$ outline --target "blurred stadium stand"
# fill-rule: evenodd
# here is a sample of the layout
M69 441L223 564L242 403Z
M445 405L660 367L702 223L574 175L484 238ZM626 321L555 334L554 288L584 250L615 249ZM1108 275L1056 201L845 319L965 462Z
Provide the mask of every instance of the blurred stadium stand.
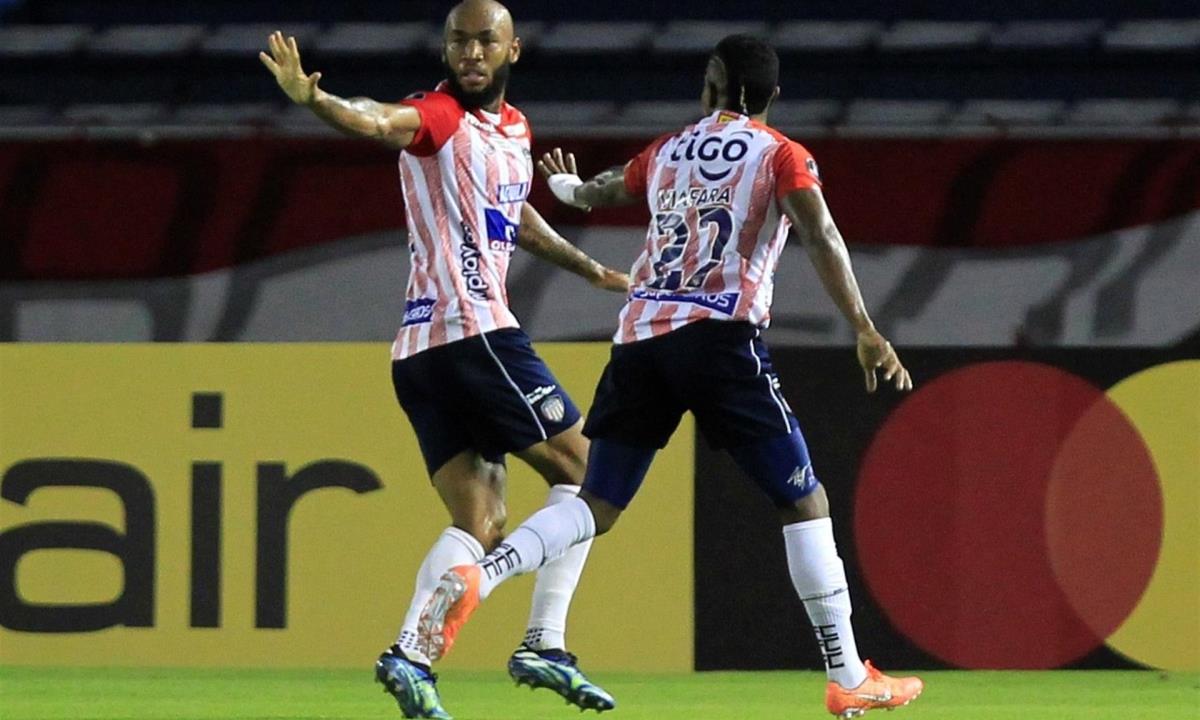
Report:
M696 117L703 60L717 39L733 31L769 36L782 54L782 101L771 118L775 124L816 134L877 128L882 132L916 131L932 133L1069 131L1186 134L1200 133L1200 0L1061 2L831 2L782 3L750 0L734 4L700 1L681 6L621 0L584 7L547 1L513 4L526 52L512 81L510 99L525 109L541 135L611 132L646 135ZM282 3L259 0L188 0L154 4L127 0L0 0L0 131L76 132L89 128L174 130L235 128L308 134L327 131L304 112L289 108L256 57L269 31L278 28L297 36L308 69L322 71L331 92L392 100L435 83L441 75L437 57L446 2L378 0Z

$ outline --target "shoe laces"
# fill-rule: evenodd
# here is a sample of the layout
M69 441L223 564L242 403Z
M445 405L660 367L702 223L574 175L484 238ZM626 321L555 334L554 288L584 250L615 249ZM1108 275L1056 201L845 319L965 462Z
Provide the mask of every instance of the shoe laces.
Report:
M551 660L555 662L568 665L576 668L578 659L575 654L562 650L556 650L538 651L534 651L544 659Z

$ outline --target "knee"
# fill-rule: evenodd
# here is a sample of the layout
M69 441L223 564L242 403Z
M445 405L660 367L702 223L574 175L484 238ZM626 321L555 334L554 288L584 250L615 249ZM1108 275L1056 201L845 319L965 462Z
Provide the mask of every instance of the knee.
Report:
M581 449L573 446L567 446L554 453L552 462L546 469L544 476L549 485L568 485L581 486L585 475L587 463L587 453L586 448Z
M505 503L497 498L481 506L477 506L457 512L452 508L452 517L454 525L469 533L479 542L486 552L490 552L502 542L507 521L507 511Z
M780 518L783 524L790 524L829 517L829 503L824 487L818 483L815 489L804 497L797 500L792 504L779 509Z
M496 524L490 520L476 520L465 522L455 521L454 525L467 532L478 541L486 553L491 552L504 540L503 526Z
M587 504L593 515L597 536L603 535L613 528L622 513L622 509L583 490L580 496Z

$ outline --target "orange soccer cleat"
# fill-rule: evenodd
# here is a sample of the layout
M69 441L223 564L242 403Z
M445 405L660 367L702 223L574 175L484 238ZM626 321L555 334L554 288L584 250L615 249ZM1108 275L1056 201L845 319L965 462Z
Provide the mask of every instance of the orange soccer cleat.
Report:
M456 566L444 573L420 616L418 630L421 641L427 648L426 652L430 660L436 661L450 652L459 631L479 605L480 567L472 564Z
M893 678L877 670L868 659L865 663L868 675L861 684L852 689L846 689L832 681L827 684L826 697L826 706L829 712L841 718L853 718L863 716L868 709L890 709L908 704L922 693L923 683L918 677L905 677Z

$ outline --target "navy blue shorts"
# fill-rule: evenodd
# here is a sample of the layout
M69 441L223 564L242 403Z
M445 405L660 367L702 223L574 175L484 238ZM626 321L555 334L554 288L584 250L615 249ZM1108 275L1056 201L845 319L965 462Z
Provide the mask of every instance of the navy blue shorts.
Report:
M430 476L455 455L472 449L491 462L502 462L505 454L525 449L569 429L580 419L580 412L541 359L536 354L527 335L520 329L510 327L439 346L392 363L392 377L397 399L412 423Z
M718 449L736 448L767 438L788 434L798 425L782 393L768 353L756 327L744 322L708 320L696 322L655 338L613 346L583 432L592 439L604 439L639 447L663 448L686 411L691 411L708 443Z

